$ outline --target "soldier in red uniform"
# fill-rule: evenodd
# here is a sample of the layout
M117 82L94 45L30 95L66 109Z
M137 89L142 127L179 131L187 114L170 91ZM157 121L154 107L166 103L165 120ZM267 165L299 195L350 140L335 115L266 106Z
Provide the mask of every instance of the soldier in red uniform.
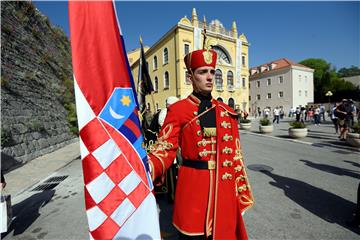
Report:
M214 83L215 68L217 55L212 49L194 51L185 56L184 60L189 73L187 78L192 82L193 93L185 99L181 100L170 106L163 126L160 132L158 140L150 149L149 162L153 180L161 179L172 164L178 150L180 146L183 163L179 170L174 203L173 224L180 232L180 239L248 239L242 217L245 210L253 205L253 197L245 170L240 142L237 118L237 114L227 105L212 98L211 93Z

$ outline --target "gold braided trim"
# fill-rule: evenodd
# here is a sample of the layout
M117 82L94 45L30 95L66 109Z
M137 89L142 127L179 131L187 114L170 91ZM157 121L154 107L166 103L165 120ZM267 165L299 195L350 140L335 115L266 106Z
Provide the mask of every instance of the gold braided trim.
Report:
M216 128L204 128L203 131L203 135L206 137L215 137L216 135Z
M151 164L151 176L153 182L155 179L155 169L152 161L149 159L148 162L150 166Z
M160 161L163 167L162 174L162 176L165 172L165 166L163 158L167 158L168 154L167 150L169 150L173 148L173 144L167 141L173 129L173 125L171 124L167 124L162 131L162 136L158 138L158 141L154 143L149 142L148 151L153 155Z

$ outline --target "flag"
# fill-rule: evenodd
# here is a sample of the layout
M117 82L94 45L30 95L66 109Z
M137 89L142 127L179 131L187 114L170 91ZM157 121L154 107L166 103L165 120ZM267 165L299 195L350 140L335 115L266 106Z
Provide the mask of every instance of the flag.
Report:
M86 213L88 221L90 238L99 239L133 239L137 238L160 239L159 221L155 198L152 192L153 187L149 173L146 153L143 147L143 137L141 133L134 85L127 58L122 35L115 11L114 2L110 1L89 2L79 1L69 1L69 13L75 94L79 129L80 149L82 161Z
M154 91L150 75L149 76L148 65L145 56L144 50L143 47L142 38L140 36L140 38L141 51L139 60L138 81L138 90L137 88L139 106L140 112L143 113L145 109L146 105L145 100L145 96L150 94Z

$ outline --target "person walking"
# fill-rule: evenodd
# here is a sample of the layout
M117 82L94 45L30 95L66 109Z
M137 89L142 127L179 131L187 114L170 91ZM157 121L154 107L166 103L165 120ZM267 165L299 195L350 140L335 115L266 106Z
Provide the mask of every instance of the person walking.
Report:
M273 123L276 121L277 124L279 124L280 112L279 107L278 109L277 105L273 111L274 119L273 118Z
M152 178L155 182L162 178L167 169L171 166L179 146L183 160L182 165L179 170L175 195L173 215L173 224L179 232L179 239L247 239L246 231L242 216L245 210L253 205L253 199L252 192L246 172L241 147L236 112L227 105L214 99L211 94L213 88L217 55L216 52L206 47L204 50L196 50L186 55L184 59L188 72L187 79L192 83L193 91L188 97L175 103L168 108L165 121L160 131L158 141L148 155Z

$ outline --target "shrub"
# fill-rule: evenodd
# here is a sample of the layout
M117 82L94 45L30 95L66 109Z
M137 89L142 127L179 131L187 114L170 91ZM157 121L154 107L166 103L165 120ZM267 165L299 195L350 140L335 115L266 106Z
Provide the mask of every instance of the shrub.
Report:
M240 119L240 123L250 123L251 121L252 120L246 119Z
M267 118L263 118L259 120L261 121L259 122L261 126L267 126L271 125L271 123L269 119Z
M301 122L293 121L295 122L290 122L289 125L293 128L306 128L306 127L305 123Z
M353 133L357 133L360 134L360 124L358 121L358 123L353 125L351 128L351 129Z

